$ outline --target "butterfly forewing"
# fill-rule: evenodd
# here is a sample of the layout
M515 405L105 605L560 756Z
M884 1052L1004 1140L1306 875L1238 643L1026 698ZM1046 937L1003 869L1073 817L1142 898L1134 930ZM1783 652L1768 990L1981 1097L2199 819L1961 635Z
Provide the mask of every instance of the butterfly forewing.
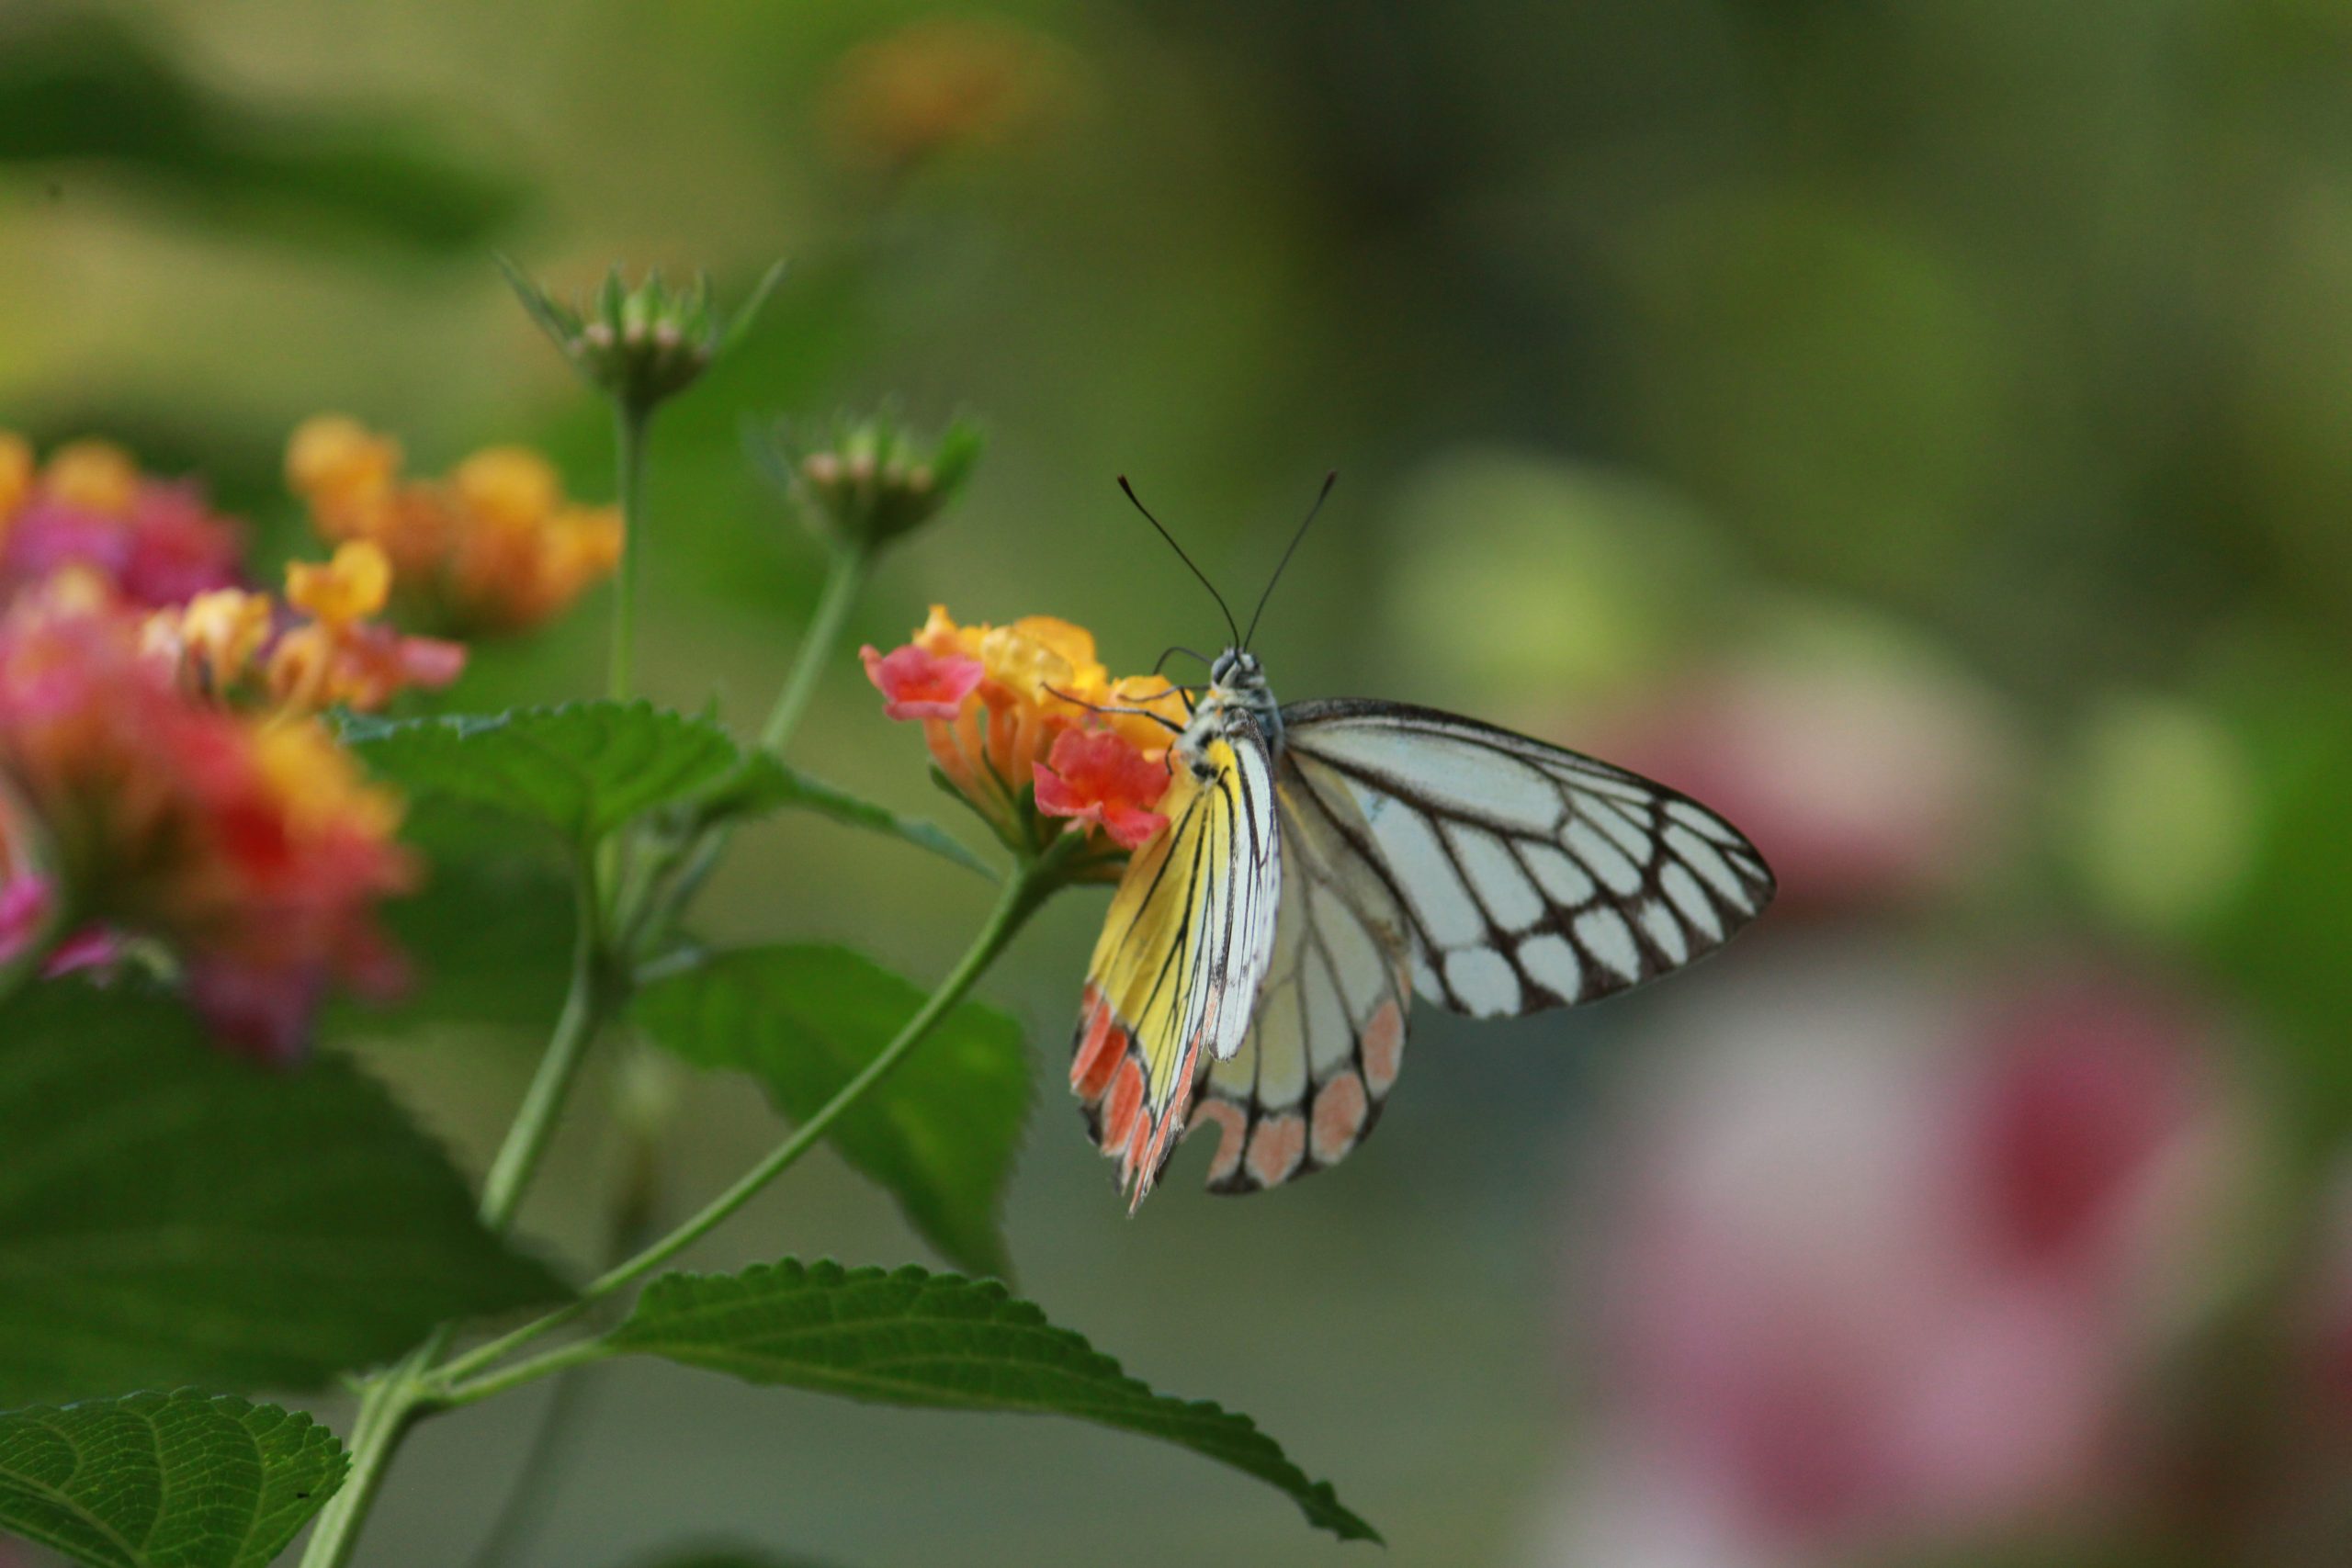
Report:
M1762 857L1736 829L1679 793L1603 762L1459 716L1399 704L1358 700L1302 703L1285 708L1284 807L1347 840L1386 886L1409 931L1417 991L1443 1006L1478 1017L1507 1016L1592 1000L1671 971L1713 950L1765 908L1775 886Z
M1139 1204L1171 1152L1203 1062L1232 1056L1238 1050L1274 950L1282 871L1272 761L1262 737L1245 711L1237 710L1203 750L1204 777L1180 764L1162 807L1170 825L1133 856L1116 892L1091 961L1073 1055L1072 1081L1100 1147L1121 1161L1120 1179Z

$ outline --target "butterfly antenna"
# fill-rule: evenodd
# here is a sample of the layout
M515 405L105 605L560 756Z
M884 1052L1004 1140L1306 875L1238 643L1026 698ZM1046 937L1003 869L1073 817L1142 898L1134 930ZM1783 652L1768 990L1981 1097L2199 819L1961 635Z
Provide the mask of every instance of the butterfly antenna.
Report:
M1337 473L1336 469L1329 472L1315 502L1290 541L1255 610L1248 631L1242 637L1240 646L1246 649L1254 637L1254 632L1272 592L1290 559L1336 484Z
M1188 647L1176 645L1164 651L1150 671L1154 676L1162 673L1169 660L1179 654L1192 658L1206 665L1214 662L1210 657Z
M1238 646L1242 639L1229 609L1215 586L1168 531L1142 502L1125 475L1117 476L1118 485L1136 510L1141 513L1215 599Z

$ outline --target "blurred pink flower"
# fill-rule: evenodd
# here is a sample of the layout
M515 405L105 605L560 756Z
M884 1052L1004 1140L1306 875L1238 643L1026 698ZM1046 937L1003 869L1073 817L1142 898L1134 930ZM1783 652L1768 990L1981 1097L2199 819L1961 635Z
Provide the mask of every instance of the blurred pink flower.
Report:
M96 585L59 582L0 613L0 771L16 811L39 828L43 900L62 902L76 923L75 938L52 956L51 971L107 964L118 954L116 931L152 938L170 948L186 976L187 994L224 1044L281 1061L300 1055L320 999L335 985L377 996L398 984L399 965L377 923L377 904L413 885L413 862L394 839L401 802L368 780L317 718L242 715L188 696L171 668L143 649L143 617ZM0 833L0 863L28 858L12 854Z
M60 448L38 472L23 475L9 505L0 508L0 602L63 570L76 570L97 577L128 603L152 607L181 604L202 592L231 586L241 580L242 525L210 511L199 487L189 482L155 480L141 474L125 453L105 443L85 442Z
M2199 1303L2183 1286L2211 1256L2231 1175L2236 1116L2204 1062L2201 1022L2177 1000L2109 976L2033 983L1994 1008L1962 1005L1879 964L1788 964L1782 989L1718 999L1695 1016L1700 1048L1639 1134L1627 1191L1602 1243L1600 1472L1575 1489L1546 1561L1602 1568L1729 1568L1815 1561L1860 1548L1990 1539L2061 1517L2078 1523L2120 1496L2146 1445L2146 1374Z
M1889 657L1866 646L1844 652L1807 651L1708 673L1624 718L1596 746L1603 754L1701 798L1738 824L1762 850L1781 878L1780 914L1886 905L1943 891L1982 869L2007 846L2017 800L2016 744L1993 696L1926 657Z

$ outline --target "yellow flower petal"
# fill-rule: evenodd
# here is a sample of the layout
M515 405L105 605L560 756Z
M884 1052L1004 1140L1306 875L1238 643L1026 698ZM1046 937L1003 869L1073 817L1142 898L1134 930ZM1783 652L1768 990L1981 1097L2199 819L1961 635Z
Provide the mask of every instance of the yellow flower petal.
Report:
M327 626L343 626L379 613L388 600L391 578L390 562L383 549L370 540L355 540L340 545L329 564L290 562L287 570L287 598L290 603Z

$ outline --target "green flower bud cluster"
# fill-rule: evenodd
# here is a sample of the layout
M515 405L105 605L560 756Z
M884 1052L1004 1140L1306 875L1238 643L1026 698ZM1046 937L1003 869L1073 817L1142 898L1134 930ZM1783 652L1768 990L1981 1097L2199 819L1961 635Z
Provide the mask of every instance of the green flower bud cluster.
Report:
M616 265L591 299L579 306L567 305L502 261L509 281L531 317L585 377L627 408L642 415L691 385L744 334L784 271L781 262L767 271L741 309L726 313L714 303L707 277L699 274L691 284L673 288L655 271L632 286Z
M907 535L937 515L956 499L978 463L985 440L978 427L958 418L936 437L927 440L906 428L890 411L865 417L839 416L814 439L798 439L789 429L780 429L772 439L753 441L754 455L773 482L793 498L828 536L852 548L876 549Z

